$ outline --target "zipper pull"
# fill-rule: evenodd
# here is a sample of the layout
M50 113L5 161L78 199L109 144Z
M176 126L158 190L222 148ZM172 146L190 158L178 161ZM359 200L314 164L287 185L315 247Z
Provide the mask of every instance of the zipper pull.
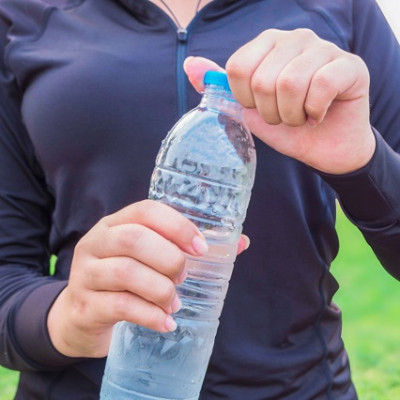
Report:
M188 37L188 33L186 28L178 28L177 31L177 35L179 42L186 42Z

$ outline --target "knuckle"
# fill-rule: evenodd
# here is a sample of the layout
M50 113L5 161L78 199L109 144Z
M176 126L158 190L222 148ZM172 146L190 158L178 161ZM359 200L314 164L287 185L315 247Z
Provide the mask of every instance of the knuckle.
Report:
M69 315L72 321L77 325L82 323L82 321L88 321L89 318L91 318L91 305L90 307L91 302L87 296L80 294L78 295L73 295L70 302L71 306L70 308Z
M250 72L253 68L251 61L249 61L247 56L243 55L240 50L230 57L227 62L225 66L229 82L231 86L233 92L236 98L244 107L251 108L255 106L253 97L250 88L251 77Z
M278 111L274 112L271 112L271 110L263 109L261 110L259 110L259 112L264 121L268 123L270 125L279 125L282 121Z
M95 266L89 264L85 270L84 278L89 286L89 287L93 287L98 286L95 284L101 280L102 268L97 268L99 267Z
M361 67L366 69L367 70L368 70L364 60L358 55L357 54L349 53L345 52L346 56L356 64Z
M183 252L177 249L173 251L169 258L168 265L167 275L171 277L174 277L178 275L181 271L185 263L186 259L186 258Z
M322 114L322 110L318 107L313 104L306 102L304 106L305 111L308 116L314 119L318 120L319 118Z
M180 251L179 250L176 254L176 257L175 264L178 266L179 270L183 268L185 264L186 260L186 257L184 253Z
M171 262L173 263L174 267L174 269L179 269L183 267L185 263L186 259L185 254L181 251L178 249L176 249L173 253L171 257Z
M163 323L165 319L165 315L163 311L159 308L156 306L152 306L148 311L145 316L145 318L143 321L143 325L152 329L157 329L162 330Z
M279 117L269 117L264 120L270 125L278 125L282 123L282 119Z
M117 244L119 248L126 249L130 249L134 247L136 248L139 247L144 234L143 228L139 225L135 224L125 226L121 226L118 232L116 239Z
M129 258L125 258L118 262L109 262L106 266L107 276L103 276L101 280L104 283L108 277L107 282L108 287L118 287L122 288L129 287L131 284L132 279L134 279L137 273L134 262Z
M94 226L88 234L90 235L91 232L106 232L111 226L111 221L112 215L109 215L102 217Z
M256 39L260 39L263 43L267 43L271 41L275 41L279 39L280 37L285 36L287 32L279 29L274 28L270 28L263 31L258 35Z
M157 303L159 304L166 305L170 305L170 304L173 300L175 296L175 287L173 283L169 280L165 282L163 282L163 283L160 287L157 294Z
M109 222L110 216L108 215L109 216L105 216L100 219L97 224L98 225L102 227L107 227L109 226Z
M74 253L86 253L88 248L90 247L92 241L91 239L91 235L89 234L87 234L80 238L80 239L76 244L74 249Z
M306 118L303 113L303 115L302 115L297 116L291 115L284 116L282 119L282 122L287 126L293 127L297 127L302 125L305 123L306 119Z
M148 199L144 199L144 200L134 204L136 214L139 218L144 219L149 215L151 215L154 211L157 206L160 206L155 201Z
M298 28L294 30L293 29L293 33L299 40L304 41L308 41L317 39L318 37L314 31L308 28Z
M303 86L300 80L295 76L294 76L283 75L278 78L277 83L277 89L278 93L282 93L286 96L290 97L297 96L303 92L304 90Z
M144 199L135 204L137 204L138 207L145 209L145 210L149 208L154 207L157 203L150 199Z
M339 47L335 44L326 40L321 41L321 48L320 52L324 51L333 56L334 56L342 52L344 50L339 49Z
M235 54L228 59L228 60L225 67L226 69L227 74L229 78L235 80L240 80L238 81L245 79L248 73L248 69L243 61L240 60L239 57L235 57Z
M195 233L196 229L194 224L187 218L180 214L177 219L176 217L173 222L170 226L170 231L173 237L179 240L189 240ZM180 252L177 249L172 252L169 256L174 263L177 259L181 257L181 254L175 254Z
M80 253L80 254L92 252L97 247L97 243L103 238L109 226L106 219L108 217L103 217L100 221L89 230L86 234L82 236L76 244L74 250L75 253Z
M336 91L335 87L334 86L334 77L330 72L326 71L322 72L317 72L314 76L312 82L313 87L322 92L329 92Z
M256 95L271 96L275 94L275 89L274 85L270 83L266 77L259 74L255 73L251 81L251 86L252 90Z
M370 75L369 70L364 60L358 55L347 53L350 58L350 62L352 62L355 66L359 72L359 78L368 84L370 83Z
M277 30L273 28L269 29L267 29L258 34L257 38L267 38L274 34L274 33L278 31Z
M113 296L112 313L112 314L115 318L115 320L123 320L127 319L129 307L130 307L130 301L129 297L126 293L122 292L121 292Z
M280 112L280 116L283 124L290 127L296 127L304 124L306 120L305 112L303 106L303 104L289 104Z

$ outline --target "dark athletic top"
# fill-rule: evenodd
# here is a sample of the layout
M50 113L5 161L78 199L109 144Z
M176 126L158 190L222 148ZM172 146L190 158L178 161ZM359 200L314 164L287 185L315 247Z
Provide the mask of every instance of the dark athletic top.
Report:
M74 244L102 217L148 196L149 181L160 143L179 116L199 102L199 96L189 85L181 67L186 55L202 55L224 65L228 57L239 47L270 27L287 30L303 27L311 29L321 37L364 58L371 75L371 123L376 132L377 148L373 159L361 170L342 176L321 174L256 140L258 163L256 181L244 229L252 241L251 248L237 259L214 350L202 393L201 400L267 400L356 399L341 335L341 313L331 300L339 286L328 269L339 248L335 228L335 197L339 198L348 216L358 226L384 266L395 278L400 278L400 49L375 1L371 0L215 0L203 8L185 31L181 32L159 8L145 0L0 0L0 360L3 365L22 371L16 399L97 399L105 360L67 358L55 351L46 328L46 315L54 299L67 283ZM49 274L49 257L52 253L58 257L54 277Z

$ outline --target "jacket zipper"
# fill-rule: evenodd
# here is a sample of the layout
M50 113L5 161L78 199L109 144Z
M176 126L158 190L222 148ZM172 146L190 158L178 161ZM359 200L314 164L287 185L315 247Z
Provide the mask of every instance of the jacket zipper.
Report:
M173 28L176 32L177 36L176 66L177 92L177 100L178 118L179 118L188 111L187 90L187 80L186 75L183 69L183 63L186 57L188 37L190 27L194 22L200 13L209 6L207 4L197 13L187 27L187 28L177 26L177 24L167 15L163 13L170 23ZM158 11L162 12L161 10Z
M177 36L178 44L177 42L176 65L177 93L178 118L188 111L187 92L187 79L183 69L183 63L186 57L187 44L188 38L188 30L185 28L177 28Z

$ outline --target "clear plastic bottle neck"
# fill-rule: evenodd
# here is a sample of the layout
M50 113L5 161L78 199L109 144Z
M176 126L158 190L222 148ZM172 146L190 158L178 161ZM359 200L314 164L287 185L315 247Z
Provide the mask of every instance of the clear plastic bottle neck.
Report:
M225 113L231 115L242 117L243 108L236 100L233 96L232 92L218 85L208 84L205 88L199 107L204 108L210 109Z

